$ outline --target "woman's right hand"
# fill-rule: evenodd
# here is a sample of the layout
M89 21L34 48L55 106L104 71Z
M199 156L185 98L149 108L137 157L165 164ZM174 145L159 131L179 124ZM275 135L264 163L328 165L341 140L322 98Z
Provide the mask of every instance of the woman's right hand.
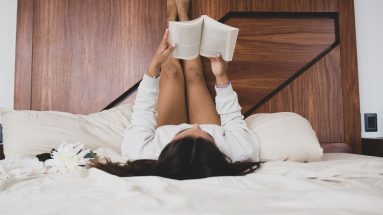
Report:
M171 53L175 48L176 46L175 44L171 45L168 42L169 29L167 27L166 30L158 48L149 66L147 73L149 75L152 77L158 77L160 70L161 65L170 57Z

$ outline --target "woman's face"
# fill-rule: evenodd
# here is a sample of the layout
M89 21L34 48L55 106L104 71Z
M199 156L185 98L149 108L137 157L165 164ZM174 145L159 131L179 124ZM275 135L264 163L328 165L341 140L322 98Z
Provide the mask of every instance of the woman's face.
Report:
M202 138L212 142L214 142L214 141L213 137L206 132L202 130L198 124L193 124L191 128L184 130L180 132L175 136L173 140L175 140L183 138L189 136L196 138Z

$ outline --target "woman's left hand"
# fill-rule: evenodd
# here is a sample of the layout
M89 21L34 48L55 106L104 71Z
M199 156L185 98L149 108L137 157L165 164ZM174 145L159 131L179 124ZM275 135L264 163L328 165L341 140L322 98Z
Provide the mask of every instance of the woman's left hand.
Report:
M227 74L228 62L224 61L224 60L221 55L217 53L217 55L218 56L209 58L211 62L212 71L215 76L218 77L226 76Z
M220 54L218 54L216 55L218 56L209 58L211 62L212 71L216 78L216 81L217 85L225 85L230 82L227 74L228 65L228 62L224 61L224 60Z

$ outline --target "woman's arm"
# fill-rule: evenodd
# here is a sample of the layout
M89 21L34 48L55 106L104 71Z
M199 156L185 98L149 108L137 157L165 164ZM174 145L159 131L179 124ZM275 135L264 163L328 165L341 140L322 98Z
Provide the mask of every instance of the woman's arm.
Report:
M227 73L228 63L222 59L222 57L218 55L218 56L214 58L210 58L211 61L212 71L216 79L216 85L215 89L217 94L215 99L216 101L216 107L217 111L220 116L221 120L221 126L227 126L231 124L237 125L245 123L243 119L245 118L241 113L241 108L239 104L237 94L233 89Z
M164 35L160 44L148 68L147 75L151 76L152 77L156 77L159 75L161 66L170 56L172 52L175 48L177 44L172 44L171 46L168 42L169 31L167 27L164 34Z
M258 139L248 127L241 112L242 109L239 103L237 94L233 89L228 77L227 72L228 64L219 56L215 58L211 59L212 66L212 70L216 78L216 85L215 89L217 94L215 98L216 108L221 120L221 125L225 132L227 145L220 146L233 161L237 161L251 159L257 161L259 158L259 154Z
M149 142L153 139L157 123L156 122L156 105L158 94L159 79L150 77L145 74L139 86L133 110L130 126L125 130L124 135L123 143L121 147L121 152L123 156L127 159L131 160L135 160L147 151L147 146Z
M125 131L123 143L121 147L121 152L124 157L131 160L149 158L153 155L153 147L149 144L154 137L154 134L157 126L156 117L156 108L159 90L159 78L161 64L167 60L175 46L170 46L167 41L168 35L168 31L167 29L157 51L150 64L139 86L133 110L131 124Z

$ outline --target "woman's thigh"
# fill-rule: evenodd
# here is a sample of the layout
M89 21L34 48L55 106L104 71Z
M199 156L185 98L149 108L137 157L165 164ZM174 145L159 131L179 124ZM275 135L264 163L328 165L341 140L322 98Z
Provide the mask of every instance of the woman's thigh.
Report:
M157 110L158 114L157 119L157 127L164 125L176 125L188 122L186 101L185 96L185 83L184 76L182 71L182 67L177 59L170 59L164 63L161 69L161 74L159 95L157 103Z
M184 69L186 89L186 97L189 121L190 124L198 123L199 124L215 124L220 125L220 118L216 110L215 104L213 99L208 90L205 80L201 61L199 56L196 59L184 61Z

